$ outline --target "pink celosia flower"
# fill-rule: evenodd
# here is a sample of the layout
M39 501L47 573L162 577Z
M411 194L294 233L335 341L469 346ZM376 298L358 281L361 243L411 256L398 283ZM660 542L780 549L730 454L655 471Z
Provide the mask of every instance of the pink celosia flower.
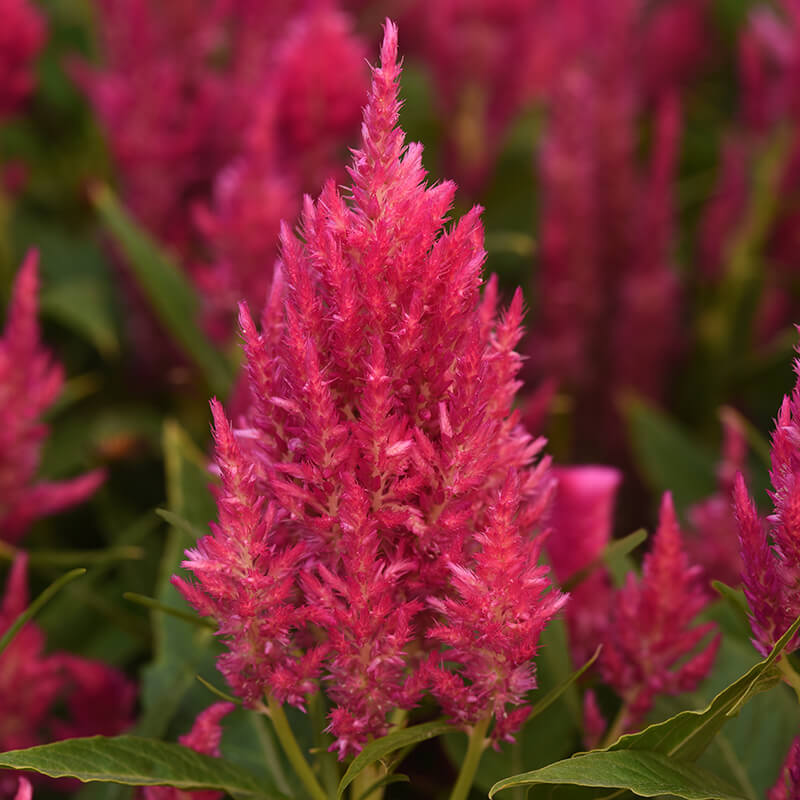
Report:
M234 704L226 702L221 702L212 705L198 715L191 730L179 738L179 743L201 754L217 757L221 756L220 743L222 735L221 720L234 709ZM192 792L180 790L173 787L148 787L143 789L141 793L143 800L217 800L223 796L223 792L207 791L196 791Z
M630 389L656 399L660 394L678 341L677 280L670 258L672 231L672 182L680 125L679 103L675 94L665 94L659 101L650 163L646 170L637 164L636 122L642 107L641 90L630 75L629 62L617 51L619 34L612 30L596 38L608 45L590 63L566 70L553 97L552 118L540 149L543 202L538 295L542 298L530 347L534 374L554 378L575 397L576 436L586 455L609 451L609 441L619 438L614 394Z
M532 660L536 654L540 635L546 624L565 603L567 596L551 590L546 568L538 564L543 537L531 538L528 533L537 523L548 499L548 492L544 492L537 503L523 505L518 474L512 470L489 510L486 527L476 536L481 548L473 558L451 566L455 596L430 599L430 605L444 619L429 630L429 637L447 646L440 659L461 664L457 676L442 664L431 669L432 691L451 718L465 725L471 725L492 714L497 722L492 734L496 742L505 739L513 741L512 735L526 719L530 708L523 704L526 693L536 686Z
M730 413L722 413L724 436L722 457L717 469L717 490L712 496L688 508L687 515L693 532L684 540L691 562L702 566L706 581L719 580L731 586L737 586L741 580L742 564L739 552L738 530L731 500L737 473L746 468L747 444L744 432L736 417Z
M617 492L622 476L618 470L602 466L560 467L554 471L557 484L550 522L552 531L547 542L547 548L556 578L561 585L598 559L611 541L614 507ZM570 601L565 610L573 661L579 665L586 661L600 642L607 623L612 591L610 579L604 567L600 566L582 579L570 592Z
M795 739L792 743L776 783L769 791L767 796L768 800L796 800L800 795L800 739Z
M235 691L252 704L265 693L300 707L319 676L334 704L330 728L340 755L357 750L370 738L387 733L389 710L413 706L430 676L437 676L436 695L450 711L464 695L464 679L482 681L480 698L457 715L467 725L496 711L498 736L508 736L527 712L510 709L533 683L531 664L539 631L563 601L556 592L541 596L548 582L534 561L540 544L531 540L550 490L545 461L532 465L542 445L523 431L512 408L521 358L514 350L521 334L522 299L519 292L505 315L496 313L496 291L479 296L484 251L477 207L449 230L444 227L456 188L451 182L426 187L420 145L406 145L398 121L396 27L389 21L364 116L361 148L355 152L346 196L329 181L316 204L306 198L300 242L284 227L280 262L258 332L245 306L240 312L252 404L241 429L232 432L218 403L213 405L219 474L219 522L184 562L199 583L174 579L198 612L216 617L229 649L218 664ZM465 600L477 597L497 618L483 621L480 648L472 653L466 646ZM450 683L432 651L447 639L462 641ZM507 659L503 665L492 659L493 647ZM517 633L504 628L500 620L517 624ZM496 678L479 673L494 664Z
M276 129L276 141L281 161L290 163L304 190L317 192L325 180L336 175L342 161L341 152L357 131L367 90L366 47L354 33L352 20L336 8L331 0L315 0L308 11L292 19L281 40L270 80L273 96L268 101L275 104L273 118Z
M0 426L0 538L15 543L34 520L80 503L93 493L104 478L103 471L95 471L74 479L60 482L34 482L42 445L47 433L47 427L41 423L41 417L56 400L63 386L63 372L40 342L37 321L37 254L32 250L26 258L16 279L4 332L0 340L0 412L4 423Z
M96 734L111 735L117 734L131 723L136 688L118 671L99 662L82 659L66 653L44 654L44 634L34 623L28 623L17 634L0 658L0 751L24 748L56 739ZM0 634L6 631L28 604L26 570L27 556L19 555L13 563L0 609ZM13 773L0 773L0 797L12 797L17 787L17 780Z
M598 665L602 678L623 699L625 714L620 730L628 730L635 726L650 709L655 696L662 693L673 694L693 690L710 671L720 641L718 636L697 651L698 645L714 627L713 623L693 625L696 616L710 601L698 580L699 569L690 565L684 549L671 497L667 492L662 501L659 523L650 553L645 556L641 581L630 573L624 586L615 593Z
M797 588L800 577L800 518L797 511L800 500L800 378L791 395L785 396L779 410L772 438L772 460L770 476L773 489L770 493L774 506L774 512L762 522L753 501L749 498L743 476L737 475L734 497L743 565L742 583L749 603L754 645L764 656L800 613ZM786 649L795 649L798 645L796 637ZM795 371L800 376L800 362L795 360Z
M0 27L0 74L2 78L0 85L0 118L15 112L30 93L34 84L33 61L45 41L45 23L39 11L27 0L0 0L0 20L4 23Z

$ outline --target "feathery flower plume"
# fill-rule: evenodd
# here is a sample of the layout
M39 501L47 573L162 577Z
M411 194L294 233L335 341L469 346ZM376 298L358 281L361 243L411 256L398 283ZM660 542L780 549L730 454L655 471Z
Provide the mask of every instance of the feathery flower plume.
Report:
M628 389L655 399L660 396L679 340L677 275L671 260L673 206L672 189L681 124L680 100L674 87L664 86L654 99L630 67L642 47L639 3L614 1L591 3L583 24L590 28L583 48L565 63L549 95L550 121L541 145L540 168L543 198L537 295L542 298L530 342L531 370L539 378L555 378L575 399L576 440L582 444L581 458L607 457L619 439L615 396ZM639 163L638 122L650 105L655 107L654 134L648 163Z
M43 442L47 434L47 428L40 420L45 411L56 401L63 384L63 372L40 342L37 320L38 254L32 250L25 259L16 278L5 327L0 343L0 411L3 421L0 431L0 538L11 543L18 541L33 521L82 502L96 490L105 477L102 471L94 471L73 479L60 482L34 482Z
M59 652L44 654L45 634L30 621L22 628L4 651L0 660L0 707L3 711L0 729L0 751L25 748L57 739L97 734L115 735L131 723L136 689L120 672L104 664ZM27 556L23 554L17 556L11 568L0 608L0 634L6 631L28 604L27 577ZM17 776L13 773L0 771L0 797L13 797L17 788Z
M692 626L696 616L710 602L698 579L700 568L691 566L684 550L681 534L670 494L666 492L661 505L659 523L650 553L645 556L641 581L631 573L623 587L615 592L599 662L599 669L603 679L623 700L624 714L620 721L620 732L633 728L651 708L654 697L660 693L673 694L693 690L710 671L720 640L718 636L697 650L700 643L714 627L713 623Z
M800 613L797 589L800 581L800 447L800 360L796 359L794 366L798 379L791 395L784 397L776 419L772 440L770 479L772 486L773 513L762 521L748 493L742 474L737 475L734 498L743 566L742 582L749 605L754 645L763 655L767 654L778 639ZM787 647L788 652L798 647L798 640L796 636Z
M179 743L201 754L220 758L220 743L222 735L221 720L236 707L230 702L220 702L214 704L199 714L190 731L179 738ZM217 800L223 796L223 792L209 791L197 791L189 792L172 787L156 787L145 787L141 793L143 800Z
M0 18L3 22L0 32L0 74L2 78L0 85L0 119L15 112L32 91L34 84L33 61L44 43L46 33L44 20L38 10L27 0L0 0Z
M618 469L602 466L558 467L553 471L557 484L550 520L551 533L547 541L547 549L556 578L561 585L597 560L611 541L614 507L617 492L622 476ZM583 578L570 592L570 599L565 611L573 660L578 665L585 663L599 644L608 621L609 608L613 589L606 569L601 565Z
M521 336L522 298L518 292L504 316L497 313L497 282L490 282L481 298L481 270L485 256L477 207L448 229L445 225L456 187L449 182L426 187L419 144L407 144L399 127L397 29L387 20L381 54L364 112L361 149L354 150L350 186L344 196L329 181L317 202L305 199L300 240L283 227L279 262L259 332L244 305L240 316L251 399L243 429L232 431L219 404L212 403L220 476L219 521L185 561L197 583L173 578L193 606L216 619L229 650L218 663L236 692L252 705L264 694L302 708L318 677L334 704L329 724L340 756L359 750L368 739L387 733L389 710L412 707L434 675L436 696L465 726L496 712L498 736L507 737L526 713L510 709L533 684L531 660L540 630L563 602L535 562L540 543L532 540L551 490L546 460L533 463L543 444L526 434L512 409L521 357L513 350ZM493 619L480 621L481 640L472 651L465 640L470 601L479 599ZM444 641L458 642L458 663L447 676L437 650ZM456 711L467 678L480 687L480 699Z
M18 781L18 788L16 793L14 796L14 800L32 800L33 793L30 781L23 777L20 777Z

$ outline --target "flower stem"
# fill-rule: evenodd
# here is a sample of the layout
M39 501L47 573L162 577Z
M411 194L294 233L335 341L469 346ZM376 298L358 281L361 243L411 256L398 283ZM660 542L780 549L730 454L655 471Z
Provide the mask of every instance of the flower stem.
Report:
M786 682L794 691L800 704L800 676L792 666L789 661L786 655L784 655L778 660L777 664Z
M483 751L486 746L486 734L491 717L491 715L476 723L469 737L468 748L455 785L450 796L450 800L466 800L474 779Z
M284 751L296 774L314 800L327 800L327 795L319 783L301 750L293 733L281 704L270 694L267 699L270 718L272 722L277 736Z
M602 741L599 748L603 749L606 748L618 740L624 731L628 715L628 703L623 703Z

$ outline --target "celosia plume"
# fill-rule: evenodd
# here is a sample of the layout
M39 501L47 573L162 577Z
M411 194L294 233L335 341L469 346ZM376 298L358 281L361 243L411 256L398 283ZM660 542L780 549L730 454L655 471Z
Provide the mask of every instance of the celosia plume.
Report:
M16 278L5 327L0 343L0 413L3 421L0 427L0 539L15 543L36 519L60 511L83 501L93 493L103 480L103 471L95 471L74 479L60 482L34 482L47 429L40 418L56 400L63 386L63 372L40 342L37 318L38 300L37 254L32 250L26 258Z
M690 564L685 552L671 497L667 492L661 504L659 523L650 553L644 557L642 576L639 582L631 572L624 586L615 592L598 664L603 679L622 698L626 712L620 730L627 730L635 726L650 709L657 694L676 694L692 690L709 674L720 640L718 636L698 649L702 641L714 628L713 623L693 625L697 616L710 601L699 579L700 569Z
M28 0L0 0L0 62L0 119L16 111L30 93L34 85L33 61L44 43L46 33L44 19L34 5Z
M233 689L251 704L265 694L300 707L319 679L333 703L329 726L341 757L388 731L388 712L412 707L432 680L434 694L459 723L468 726L495 713L495 736L507 738L525 717L524 695L534 684L532 662L541 629L563 603L536 562L541 542L535 539L551 489L546 460L533 464L542 444L525 433L512 406L518 382L522 300L518 292L505 315L498 314L495 281L480 295L484 249L477 207L448 229L445 225L456 187L450 182L426 187L420 145L407 144L399 127L397 31L389 21L364 114L361 147L352 154L351 185L343 195L329 181L317 202L305 199L301 241L283 227L280 261L259 332L244 305L240 315L252 404L240 429L232 431L219 404L213 403L219 474L219 521L185 561L198 583L173 579L200 613L215 617L229 650L218 663ZM471 650L467 634L477 602L490 617L477 620L481 639ZM453 644L446 669L438 653L442 643ZM464 707L467 683L480 688Z
M767 654L777 640L800 614L800 599L797 592L800 576L800 440L800 360L795 360L795 369L798 380L791 395L784 397L776 419L772 442L770 478L772 486L773 513L764 520L759 517L755 504L749 497L743 477L737 474L734 497L743 566L742 583L750 608L750 620L754 636L753 643L763 655ZM796 636L786 649L793 650L799 645Z
M104 664L59 652L45 654L45 636L34 623L27 623L16 635L0 657L0 751L24 748L58 739L98 734L107 735L117 734L131 723L136 688L120 672ZM28 604L26 569L27 556L19 555L14 562L8 577L0 611L0 635L6 631ZM0 797L13 797L17 787L17 779L13 773L0 772Z

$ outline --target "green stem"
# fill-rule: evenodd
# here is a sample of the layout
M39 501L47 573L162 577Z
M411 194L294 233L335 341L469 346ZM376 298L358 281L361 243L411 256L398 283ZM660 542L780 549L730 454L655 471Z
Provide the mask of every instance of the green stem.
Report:
M786 682L794 691L800 704L800 677L788 660L788 659L785 655L778 659L777 664Z
M328 800L325 792L322 788L303 754L292 731L282 706L275 698L270 695L267 697L269 714L277 736L284 751L296 774L314 800Z
M618 740L623 733L627 720L629 708L627 702L624 702L618 712L615 718L606 733L600 746L601 749L607 748Z
M468 748L455 785L450 796L450 800L466 800L473 782L482 754L486 746L486 733L492 716L488 716L475 725L469 737Z

